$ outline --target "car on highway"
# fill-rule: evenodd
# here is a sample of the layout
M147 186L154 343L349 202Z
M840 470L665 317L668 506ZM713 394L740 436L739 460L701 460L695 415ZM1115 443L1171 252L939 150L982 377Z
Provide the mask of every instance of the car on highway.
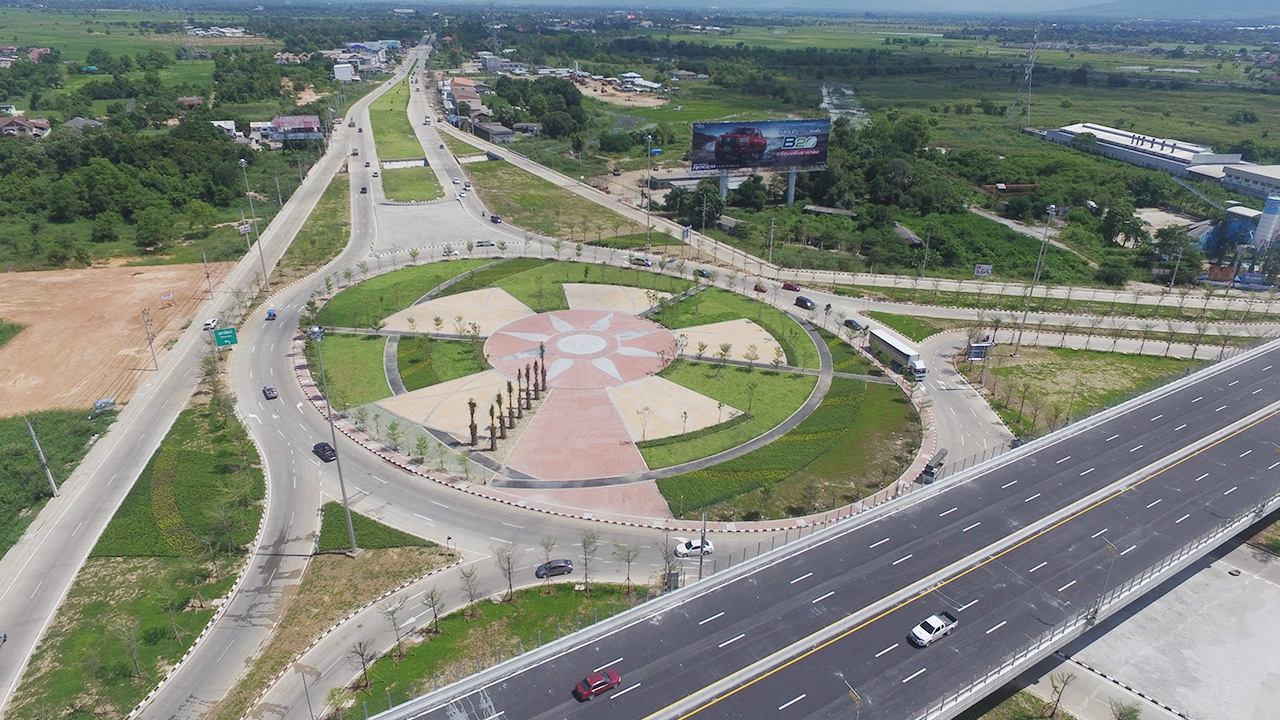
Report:
M352 156L359 156L359 150L357 149L353 149L351 153Z
M336 450L328 442L318 442L313 447L313 453L318 457L325 462L333 462L337 458Z
M653 262L651 259L640 257L631 257L629 260L630 264L636 266L649 267L653 267Z
M800 287L796 284L791 282L787 282L782 284L782 290L796 292L800 291Z
M265 399L269 400L278 398L278 392L275 386L269 385L263 387L262 391Z
M710 273L707 269L699 268L695 270L695 274L699 277L704 278L710 278Z
M460 191L458 195L459 199L467 197L467 193L464 189L463 191Z
M596 696L612 690L621 684L621 676L615 671L608 668L602 671L590 674L575 686L573 693L579 701L586 701Z
M359 127L361 128L358 128L358 133L363 133L363 127Z
M716 138L714 146L714 153L717 160L747 158L762 159L766 152L767 142L760 129L752 126L740 126Z
M439 149L444 149L445 147L446 146L442 143L440 144L439 145Z
M860 332L866 328L863 325L853 318L848 318L843 321L844 326L854 331Z
M681 558L693 555L711 555L714 550L713 544L710 540L706 540L704 545L702 540L697 538L693 539L689 539L677 537L675 541L674 555Z
M760 283L756 283L754 287L754 291L760 293L766 293L767 289L764 285Z
M495 242L491 240L480 240L476 242L476 247L495 247Z
M205 321L203 325L203 330L213 330L217 328L219 322L217 318L212 318Z
M454 249L447 249L442 252L442 257L456 257L461 255L460 250Z
M908 637L909 641L915 646L923 648L928 646L940 638L950 634L958 624L958 620L950 612L943 612L936 615L932 615L921 622L912 629Z
M461 184L461 182L459 178L453 178L452 180L452 184L457 185Z
M376 178L379 177L379 172L377 171L373 171L372 173L372 177Z
M277 318L277 311L274 309L268 309L266 315L266 321L275 321Z
M368 190L367 186L362 186L360 192L362 194L367 194Z
M573 564L571 559L555 559L538 566L535 571L535 578L542 579L573 573Z
M816 303L810 299L803 296L798 296L795 301L796 306L806 310L812 310L816 308Z
M491 215L490 218L491 223L496 224L501 224L502 220L500 216L496 215Z
M368 168L369 167L371 166L371 162L367 161L364 163L364 167Z

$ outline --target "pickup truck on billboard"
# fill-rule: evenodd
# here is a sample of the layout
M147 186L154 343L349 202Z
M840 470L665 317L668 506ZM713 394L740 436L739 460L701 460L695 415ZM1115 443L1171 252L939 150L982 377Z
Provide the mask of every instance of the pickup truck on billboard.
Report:
M763 168L813 170L825 168L830 129L830 120L788 120L729 123L694 123L691 159L693 172L712 172L729 169L750 168Z

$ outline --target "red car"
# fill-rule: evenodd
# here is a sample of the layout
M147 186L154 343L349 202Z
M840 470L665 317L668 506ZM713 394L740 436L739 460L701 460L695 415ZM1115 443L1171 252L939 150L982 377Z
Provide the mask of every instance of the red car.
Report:
M741 126L717 137L715 142L714 153L717 161L736 160L745 158L759 160L763 158L768 143L759 128L748 126Z
M754 291L759 293L763 293L767 292L767 288L762 284L757 283L754 287Z
M601 672L592 673L575 686L573 693L579 701L585 701L616 688L621 682L621 677L616 671L607 669Z
M790 282L787 282L782 285L782 289L786 291L798 292L800 289L800 287L794 283Z

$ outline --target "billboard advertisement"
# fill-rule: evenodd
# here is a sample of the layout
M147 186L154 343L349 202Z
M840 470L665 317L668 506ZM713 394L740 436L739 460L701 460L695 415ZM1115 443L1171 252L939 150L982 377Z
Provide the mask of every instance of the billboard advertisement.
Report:
M693 172L710 172L743 168L815 170L825 168L830 130L830 119L816 120L791 120L724 123L694 123L691 159Z

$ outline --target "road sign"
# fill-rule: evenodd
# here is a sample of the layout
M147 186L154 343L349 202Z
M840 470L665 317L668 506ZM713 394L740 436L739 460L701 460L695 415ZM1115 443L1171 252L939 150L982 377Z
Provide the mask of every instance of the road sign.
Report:
M988 264L977 264L975 267L974 275L978 277L991 277L993 266Z
M238 344L236 330L233 326L215 329L214 332L215 344L219 348Z

